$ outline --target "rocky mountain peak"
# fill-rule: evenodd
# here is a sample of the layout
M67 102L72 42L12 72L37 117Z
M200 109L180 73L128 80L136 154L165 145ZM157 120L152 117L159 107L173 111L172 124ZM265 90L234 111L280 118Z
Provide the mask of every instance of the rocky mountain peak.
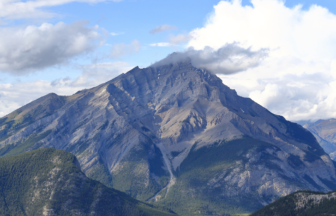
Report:
M94 88L85 90L68 97L53 96L46 100L42 98L0 119L0 155L11 155L42 147L52 147L66 150L76 155L85 174L109 186L123 191L137 199L174 206L173 210L179 213L188 214L195 211L222 214L231 212L225 206L230 205L234 209L239 207L241 213L250 212L296 190L308 189L326 192L336 187L335 166L310 132L298 125L270 112L250 99L238 96L236 92L223 84L221 79L207 70L194 67L190 61L162 61L142 70L138 67ZM216 202L208 198L215 197ZM193 206L186 209L185 205Z

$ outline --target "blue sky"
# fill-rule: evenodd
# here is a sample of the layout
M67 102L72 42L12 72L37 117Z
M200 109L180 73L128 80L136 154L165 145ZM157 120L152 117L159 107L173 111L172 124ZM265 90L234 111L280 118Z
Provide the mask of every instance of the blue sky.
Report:
M251 98L272 111L292 120L303 120L336 117L336 113L331 108L336 104L335 97L329 94L334 88L332 67L336 54L331 50L324 48L333 46L332 38L336 33L328 29L333 29L336 15L336 2L328 0L303 0L299 1L263 0L224 1L212 0L178 0L78 0L0 0L0 68L0 116L5 115L25 104L52 91L62 95L69 95L81 89L93 87L126 71L135 66L146 67L173 52L182 52L191 47L201 51L207 46L211 47L214 53L223 46L236 42L245 49L251 48L255 52L261 49L270 49L269 57L264 61L257 62L259 66L247 67L236 74L217 73L226 85L237 90L240 95ZM297 33L293 34L283 25L290 26L292 21L297 23ZM308 29L309 18L313 22L326 23L324 28L317 24ZM271 31L267 29L273 24L266 24L269 20L280 26ZM285 39L273 40L275 30ZM306 43L300 42L295 50L287 47L296 47L295 41L300 41L299 36ZM239 33L241 29L251 29L249 33ZM301 80L301 82L288 84L288 80ZM318 5L320 9L313 10L311 5ZM251 11L261 11L261 17ZM329 107L328 111L323 109L326 103ZM307 22L299 21L306 16ZM307 91L317 87L316 92ZM295 9L300 3L303 8ZM283 52L275 51L280 47ZM207 41L203 37L212 38ZM245 17L244 13L248 14L249 18ZM267 11L274 12L274 16ZM234 26L240 27L238 31Z

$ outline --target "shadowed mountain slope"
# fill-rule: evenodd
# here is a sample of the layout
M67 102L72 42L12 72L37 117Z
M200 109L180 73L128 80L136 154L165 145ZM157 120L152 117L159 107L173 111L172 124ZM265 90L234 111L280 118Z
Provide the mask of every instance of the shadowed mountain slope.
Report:
M130 197L123 193L107 187L96 181L89 179L83 174L79 168L79 164L75 156L67 152L50 148L45 148L14 156L0 158L0 184L1 188L0 197L0 215L43 215L47 216L58 215L112 215L110 216L130 215L137 216L174 215L165 211L153 208Z
M49 94L0 119L0 155L13 155L42 147L52 147L68 151L76 155L83 171L88 176L109 186L125 192L135 198L145 201L160 203L182 214L226 214L251 212L283 196L298 190L313 190L326 192L336 188L336 177L334 163L319 145L314 136L300 125L287 121L282 117L273 114L250 99L238 96L236 92L223 84L220 78L205 70L193 67L189 61L141 69L137 67L130 71L94 88L78 92L72 96L66 97Z

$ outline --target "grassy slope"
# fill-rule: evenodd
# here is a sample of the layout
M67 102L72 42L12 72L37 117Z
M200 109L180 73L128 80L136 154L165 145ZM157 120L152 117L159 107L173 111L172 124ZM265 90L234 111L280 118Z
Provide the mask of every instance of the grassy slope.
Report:
M86 178L85 176L76 165L77 161L73 155L64 151L49 148L45 148L14 156L0 158L0 215L41 215L44 209L51 209L57 215L72 215L79 211L84 215L90 215L93 211L100 215L172 215L166 212L135 200L123 193L109 188L96 181Z

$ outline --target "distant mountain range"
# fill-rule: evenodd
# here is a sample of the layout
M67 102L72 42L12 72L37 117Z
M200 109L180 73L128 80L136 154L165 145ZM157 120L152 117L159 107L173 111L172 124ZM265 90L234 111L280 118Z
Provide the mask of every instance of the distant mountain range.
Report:
M165 216L176 215L160 209L151 207L147 204L138 201L130 197L123 193L107 187L96 181L89 179L81 171L76 157L66 151L49 148L45 148L14 156L0 158L0 215L14 215L12 216L37 215L52 216L56 215L69 216L78 215L82 216L89 215L119 216L123 215L134 216L156 216L161 215Z
M36 100L0 119L0 155L9 156L44 147L51 147L65 150L74 154L78 159L81 169L87 176L115 189L120 190L137 199L163 205L182 215L220 215L242 213L250 213L286 195L299 190L312 190L326 192L336 189L336 171L335 164L321 147L311 133L298 124L287 121L281 116L275 115L250 99L238 96L236 92L223 84L220 78L206 70L193 67L189 60L172 64L158 64L144 69L136 68L94 88L81 91L71 96L61 96L50 94Z
M307 122L303 127L309 130L315 136L317 140L325 151L328 153L333 160L336 160L336 119L329 119L325 120L320 120L313 123L311 123Z

